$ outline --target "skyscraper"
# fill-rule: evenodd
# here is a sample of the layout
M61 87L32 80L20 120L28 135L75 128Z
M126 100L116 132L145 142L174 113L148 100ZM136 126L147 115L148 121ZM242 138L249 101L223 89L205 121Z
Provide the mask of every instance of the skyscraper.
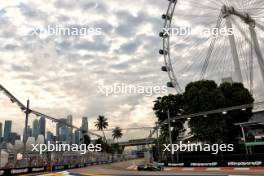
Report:
M32 129L29 125L27 128L27 138L26 137L25 135L26 133L25 134L25 130L24 128L23 135L23 142L25 138L26 138L26 139L25 141L27 141L28 137L32 137Z
M82 142L84 138L84 133L82 132L87 132L88 130L88 117L83 117L82 120L81 130L83 131L79 132L79 137Z
M31 137L32 137L32 129L29 125L28 128L28 135L26 136Z
M73 141L72 142L73 138L73 133L72 135L73 131L73 128L72 127L68 127L67 137L67 141L68 143L72 143ZM72 125L72 121L73 119L72 115L68 115L67 118L67 124Z
M47 141L50 141L52 144L54 141L54 136L52 132L48 131L47 132Z
M68 143L67 139L68 141L68 127L65 125L61 127L60 130L60 141L64 141L64 142Z
M10 142L14 145L16 140L20 140L20 135L14 132L11 132L10 135Z
M72 125L72 115L68 115L67 118L67 123L71 125Z
M39 123L38 119L34 119L32 126L32 136L35 137L36 140L39 134Z
M58 119L61 121L57 123L56 126L56 133L57 139L58 141L62 141L61 130L62 127L66 125L64 124L67 123L67 119L61 118L63 119Z
M88 117L83 117L82 120L82 124L81 129L85 131L88 131Z
M73 143L76 144L80 144L80 132L77 130L75 130L74 133L74 138Z
M12 121L10 120L5 120L4 131L4 141L9 142L10 142L11 139L10 138L12 125Z
M45 138L46 124L46 119L44 117L40 117L39 122L39 134L42 134L44 137Z

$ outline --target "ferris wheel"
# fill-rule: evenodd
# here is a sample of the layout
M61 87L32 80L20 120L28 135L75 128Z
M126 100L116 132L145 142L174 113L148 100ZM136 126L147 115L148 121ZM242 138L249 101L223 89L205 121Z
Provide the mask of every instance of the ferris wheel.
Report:
M175 89L178 93L182 93L184 86L190 82L206 79L215 80L216 82L231 81L240 82L250 89L251 93L260 83L264 88L264 60L261 50L264 49L263 43L264 35L264 0L203 0L199 1L191 0L169 0L167 11L162 16L164 23L162 31L159 35L163 41L163 47L159 52L164 58L165 65L160 70L167 72L170 80L166 85Z

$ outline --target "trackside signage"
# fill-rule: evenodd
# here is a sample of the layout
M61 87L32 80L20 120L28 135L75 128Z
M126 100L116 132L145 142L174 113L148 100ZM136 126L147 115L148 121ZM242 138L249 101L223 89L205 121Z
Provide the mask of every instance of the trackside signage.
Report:
M263 162L261 161L256 161L254 162L228 162L228 166L240 166L238 167L245 166L263 166Z
M17 175L29 173L39 172L43 172L46 171L46 167L31 167L27 168L22 168L12 169L8 169L0 170L0 175Z
M26 168L8 169L0 169L0 176L3 175L18 175L32 173L42 172L47 171L47 167L45 166L41 166L43 167L30 167ZM77 164L65 165L54 165L52 169L54 171L58 171L70 169L75 168L80 168L89 166L94 165L104 164L108 163L112 163L114 161L108 160L110 161L93 162Z
M159 163L159 165L161 165L171 167L263 167L264 165L264 161L230 161L226 162L225 161L221 162L190 162L172 163Z

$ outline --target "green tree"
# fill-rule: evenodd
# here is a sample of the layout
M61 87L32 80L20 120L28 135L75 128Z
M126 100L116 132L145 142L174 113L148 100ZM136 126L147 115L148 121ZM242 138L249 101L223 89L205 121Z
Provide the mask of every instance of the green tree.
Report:
M115 127L112 132L112 136L115 141L115 138L118 143L118 139L122 137L123 136L122 129L119 127Z
M114 155L114 153L122 154L123 150L123 148L117 143L113 143L115 144L111 144L111 151Z
M185 91L184 95L185 105L185 113L190 114L218 109L246 104L253 103L254 100L248 90L240 83L223 83L218 87L214 81L205 80L201 81L193 82L187 85ZM234 126L234 123L243 122L248 121L252 114L252 108L249 108L243 111L239 110L231 111L224 115L222 113L209 115L204 117L197 117L193 118L189 121L189 125L193 134L196 139L203 141L214 143L219 143L223 142L230 143L235 143L236 139L240 133L239 127Z
M167 120L168 116L168 110L171 117L175 117L181 115L183 112L184 106L184 102L183 95L179 94L177 95L173 95L169 94L171 95L160 97L158 97L157 100L154 101L154 105L153 109L157 118L159 123L164 122L162 121ZM183 118L182 120L178 120L173 122L171 122L172 132L172 140L175 141L177 140L180 133L184 131L184 127L183 125L185 121ZM161 136L163 139L161 140L166 140L168 137L168 125L164 125L161 129Z
M112 153L112 151L110 145L109 145L105 142L106 141L101 138L97 138L99 139L95 140L95 144L101 144L102 152Z
M117 153L121 154L123 152L123 148L122 147L118 145L118 143L113 144L109 144L105 142L106 141L101 138L98 138L95 142L95 144L101 144L102 150L102 152L113 153L111 154Z
M105 116L99 115L99 118L98 116L96 123L95 121L95 126L98 130L102 131L105 141L106 139L106 135L105 137L104 129L107 129L108 125L108 122L107 118L103 117Z
M203 80L204 81L193 82L187 85L185 89L184 97L185 101L185 113L190 114L218 109L224 107L225 99L224 95L222 93L218 88L217 84L213 81ZM198 140L213 143L222 142L222 136L226 133L225 128L225 121L222 114L214 114L204 117L198 117L192 118L189 122L189 126L194 137Z
M254 101L253 97L249 91L244 87L242 83L224 83L219 86L219 87L225 98L225 107L237 106L241 105L254 103ZM235 126L234 123L237 123L246 122L253 116L252 109L253 108L246 108L248 109L230 111L225 117L226 125L226 127L225 127L228 132L228 134L224 136L224 141L228 142L226 143L230 143L238 140L235 139L240 135L241 131L240 127L239 126Z

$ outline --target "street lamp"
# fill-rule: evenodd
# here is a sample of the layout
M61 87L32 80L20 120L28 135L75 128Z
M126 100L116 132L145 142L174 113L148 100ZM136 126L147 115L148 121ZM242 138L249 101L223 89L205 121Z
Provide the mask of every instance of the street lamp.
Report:
M28 125L28 117L30 112L29 107L30 102L31 101L27 100L26 114L25 123L25 134L23 138L24 146L24 153L23 157L25 157L26 153L26 145L27 139L28 135L27 137Z
M158 125L159 127L159 122L155 122L156 126L156 133L157 137L156 135L157 141L157 147L158 159L158 163L160 160L160 150L159 137L159 132Z
M170 117L170 113L169 108L167 111L168 125L169 136L169 140L171 148L172 148L173 144L172 146L172 142L171 127ZM174 161L173 154L171 152L171 159L173 163ZM177 152L177 163L178 161L178 150Z

